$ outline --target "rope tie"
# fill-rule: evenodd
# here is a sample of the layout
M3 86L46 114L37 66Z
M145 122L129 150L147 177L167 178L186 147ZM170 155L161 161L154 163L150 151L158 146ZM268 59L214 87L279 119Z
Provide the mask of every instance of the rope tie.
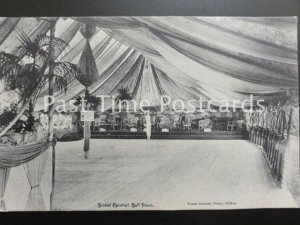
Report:
M31 186L31 190L32 189L40 187L40 184L36 184L36 185Z

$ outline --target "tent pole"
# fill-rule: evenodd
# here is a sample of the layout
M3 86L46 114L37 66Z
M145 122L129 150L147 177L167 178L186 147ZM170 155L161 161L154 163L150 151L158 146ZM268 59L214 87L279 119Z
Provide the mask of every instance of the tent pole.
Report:
M49 46L50 44L49 51L49 88L48 92L49 96L53 96L53 88L54 84L53 77L54 67L53 69L54 59L54 53L53 42L55 31L55 27L56 21L54 20L50 20L50 41ZM52 212L53 208L53 201L55 185L55 148L53 144L52 153L52 188L50 196L50 209ZM51 142L53 141L53 118L52 120L53 114L53 104L50 104L48 108L48 141Z
M91 134L90 125L90 121L84 121L84 153L85 153L84 155L85 159L88 159L88 153L90 145L90 138ZM88 99L89 95L88 85L87 87L86 85L85 98ZM88 104L87 102L86 104ZM88 111L88 108L87 109Z

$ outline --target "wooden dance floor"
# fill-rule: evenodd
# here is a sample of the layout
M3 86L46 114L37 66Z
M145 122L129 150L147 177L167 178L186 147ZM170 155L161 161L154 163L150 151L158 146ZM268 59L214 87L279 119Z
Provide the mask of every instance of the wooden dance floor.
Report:
M84 159L82 150L83 146L83 141L58 143L56 159L56 186L53 206L55 210L128 210L187 209L252 208L275 207L293 207L297 206L290 193L280 188L273 179L260 149L245 140L132 140L92 139L89 159ZM43 184L44 189L49 188L51 175L51 159L50 154L45 175L47 184ZM21 182L12 177L9 185L11 189L14 182ZM45 201L47 201L49 190L43 190ZM12 191L8 189L8 197L13 198ZM6 199L8 209L14 207L9 205L10 200Z

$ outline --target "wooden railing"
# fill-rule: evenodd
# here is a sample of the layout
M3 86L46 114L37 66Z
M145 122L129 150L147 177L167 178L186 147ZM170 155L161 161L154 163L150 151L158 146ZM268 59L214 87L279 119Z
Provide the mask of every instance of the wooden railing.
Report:
M268 128L256 127L252 127L249 131L250 141L257 145L257 146L263 150L263 153L265 157L269 167L274 177L279 181L281 181L282 177L283 167L283 159L284 151L286 144L287 140L280 134L277 134L276 131L267 129Z

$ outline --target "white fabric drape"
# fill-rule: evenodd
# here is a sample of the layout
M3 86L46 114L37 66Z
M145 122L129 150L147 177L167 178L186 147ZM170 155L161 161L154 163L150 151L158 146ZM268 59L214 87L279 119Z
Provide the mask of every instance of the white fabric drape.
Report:
M7 184L9 176L10 170L10 168L0 168L0 211L6 211L6 205L5 207L4 197L5 191Z
M198 26L202 25L198 22L191 27L192 18L195 20L199 18L168 17L164 18L158 18L149 17L145 18L135 17L148 25L149 29L144 28L104 30L115 38L140 51L158 68L164 71L179 83L187 84L192 87L205 89L204 86L210 87L205 90L208 96L212 97L216 93L208 91L213 89L221 93L222 99L237 99L244 100L249 98L249 93L257 94L260 93L273 93L291 88L296 88L297 80L297 64L295 50L290 51L281 46L276 46L276 43L264 43L251 37L241 36L220 28L209 35L207 35L209 28L202 27L201 33ZM164 33L175 35L172 40L176 45L164 42L160 36ZM148 35L151 27L158 31L160 37ZM194 43L205 46L198 50L191 46L191 39ZM278 26L276 32L283 36L284 30ZM294 31L289 33L293 36L289 39L295 39L295 23L293 23ZM179 65L173 56L178 56L183 63ZM164 24L169 20L174 23L171 27ZM176 37L183 37L189 41L186 43ZM198 57L205 52L200 62ZM198 32L192 32L195 27ZM168 49L161 48L162 44ZM177 25L181 20L181 26ZM191 51L194 55L191 59ZM205 58L211 55L211 59ZM196 86L194 80L198 81ZM183 23L188 21L188 25ZM184 32L187 28L189 32ZM181 48L181 53L177 48ZM206 42L210 39L210 43ZM223 46L227 46L226 50ZM224 66L221 62L225 62ZM225 40L223 44L223 37Z
M160 41L162 37L161 37L156 33L149 31L146 36L151 44L156 47L163 56L167 60L176 67L185 73L197 80L203 84L209 85L216 88L241 92L256 93L278 91L279 88L278 85L283 85L280 83L275 83L275 85L262 84L258 77L257 82L252 82L245 80L241 77L237 78L243 72L242 64L231 64L231 69L235 65L239 67L239 69L233 73L233 71L226 71L225 65L220 63L217 58L216 61L218 64L222 66L222 70L212 66L208 64L205 60L201 60L203 49L199 49L195 46L190 46L189 44L182 42L173 42L173 44L169 43L165 40ZM245 77L245 79L251 79L251 73L249 72ZM290 86L294 86L295 79L290 81ZM264 75L261 73L257 76L261 77ZM209 53L208 55L202 57L209 57ZM270 79L270 77L266 77L266 79Z
M34 39L37 35L45 33L49 30L49 23L46 21L38 21L37 19L33 18L21 18L19 21L6 38L2 43L0 46L1 51L4 51L8 53L12 53L15 49L15 48L19 46L18 33L21 30L25 32L32 39ZM2 28L1 31L2 33Z
M0 31L1 29L0 38L0 46L2 43L9 35L13 30L17 24L19 22L20 18L3 18L3 21L1 18L0 23Z
M118 26L112 26L109 21L110 18L101 18L101 28L110 28L110 33L128 45L138 49L144 53L156 55L160 53L168 62L187 75L216 88L248 93L272 92L276 92L282 88L286 90L291 87L295 89L295 84L297 80L297 46L294 44L297 37L296 26L296 20L292 17L288 22L276 23L281 20L277 18L267 20L263 19L249 20L245 20L241 18L210 18L209 22L205 21L206 18L198 17L187 18L183 17L129 17L123 25L127 26L130 20L132 24L141 24L141 26L135 26L130 29L119 29L124 18L119 18L118 22ZM220 25L210 24L214 21L223 21L225 19L227 23L227 28ZM212 61L222 68L206 64ZM208 58L201 61L199 60L203 53ZM258 31L253 34L250 31L257 27ZM225 60L225 65L220 64L218 60L222 62ZM235 28L228 29L228 24ZM174 56L179 58L181 60L174 60ZM225 81L226 82L219 82L219 78ZM195 47L195 45L202 46L202 48ZM210 54L215 61L209 58ZM148 42L140 40L144 40L149 38ZM96 25L97 21L92 20ZM172 37L166 37L166 34ZM179 37L185 41L179 40ZM275 80L273 83L269 80Z
M136 21L131 17L132 18L128 17L74 17L73 19L75 19L82 22L83 23L87 23L92 24L96 26L108 28L126 29L130 29L140 27L143 25Z
M60 37L71 45L57 59L78 63L85 42L83 37L78 30L81 23L85 23L97 26L96 34L91 38L90 42L99 75L96 82L91 87L92 92L106 94L114 94L119 87L123 84L132 89L126 82L130 81L130 85L141 85L135 79L138 73L133 73L129 79L128 70L138 71L136 60L129 60L132 64L128 66L127 59L134 50L138 52L158 71L154 78L154 87L151 94L156 96L156 92L173 93L173 96L182 96L186 98L204 96L211 99L220 100L224 99L249 100L249 94L253 94L263 99L277 98L278 93L283 93L298 89L297 34L297 21L295 17L283 18L239 18L217 17L88 17L80 18L58 19L56 36ZM23 28L33 37L39 33L47 31L49 27L46 21L38 21L33 18L21 18L16 27ZM57 93L57 97L68 101L77 95L83 93L84 87L73 79L69 85L67 95ZM11 49L16 42L12 42L16 31L12 30L0 46L1 50ZM166 83L168 79L175 84L173 89ZM107 91L99 91L100 88ZM178 90L176 94L174 90Z
M46 207L42 193L41 187L40 186L45 169L46 164L48 155L48 151L43 152L41 155L29 162L24 165L24 169L26 173L29 183L31 187L30 194L29 194L25 210L28 211L41 211L46 210Z

